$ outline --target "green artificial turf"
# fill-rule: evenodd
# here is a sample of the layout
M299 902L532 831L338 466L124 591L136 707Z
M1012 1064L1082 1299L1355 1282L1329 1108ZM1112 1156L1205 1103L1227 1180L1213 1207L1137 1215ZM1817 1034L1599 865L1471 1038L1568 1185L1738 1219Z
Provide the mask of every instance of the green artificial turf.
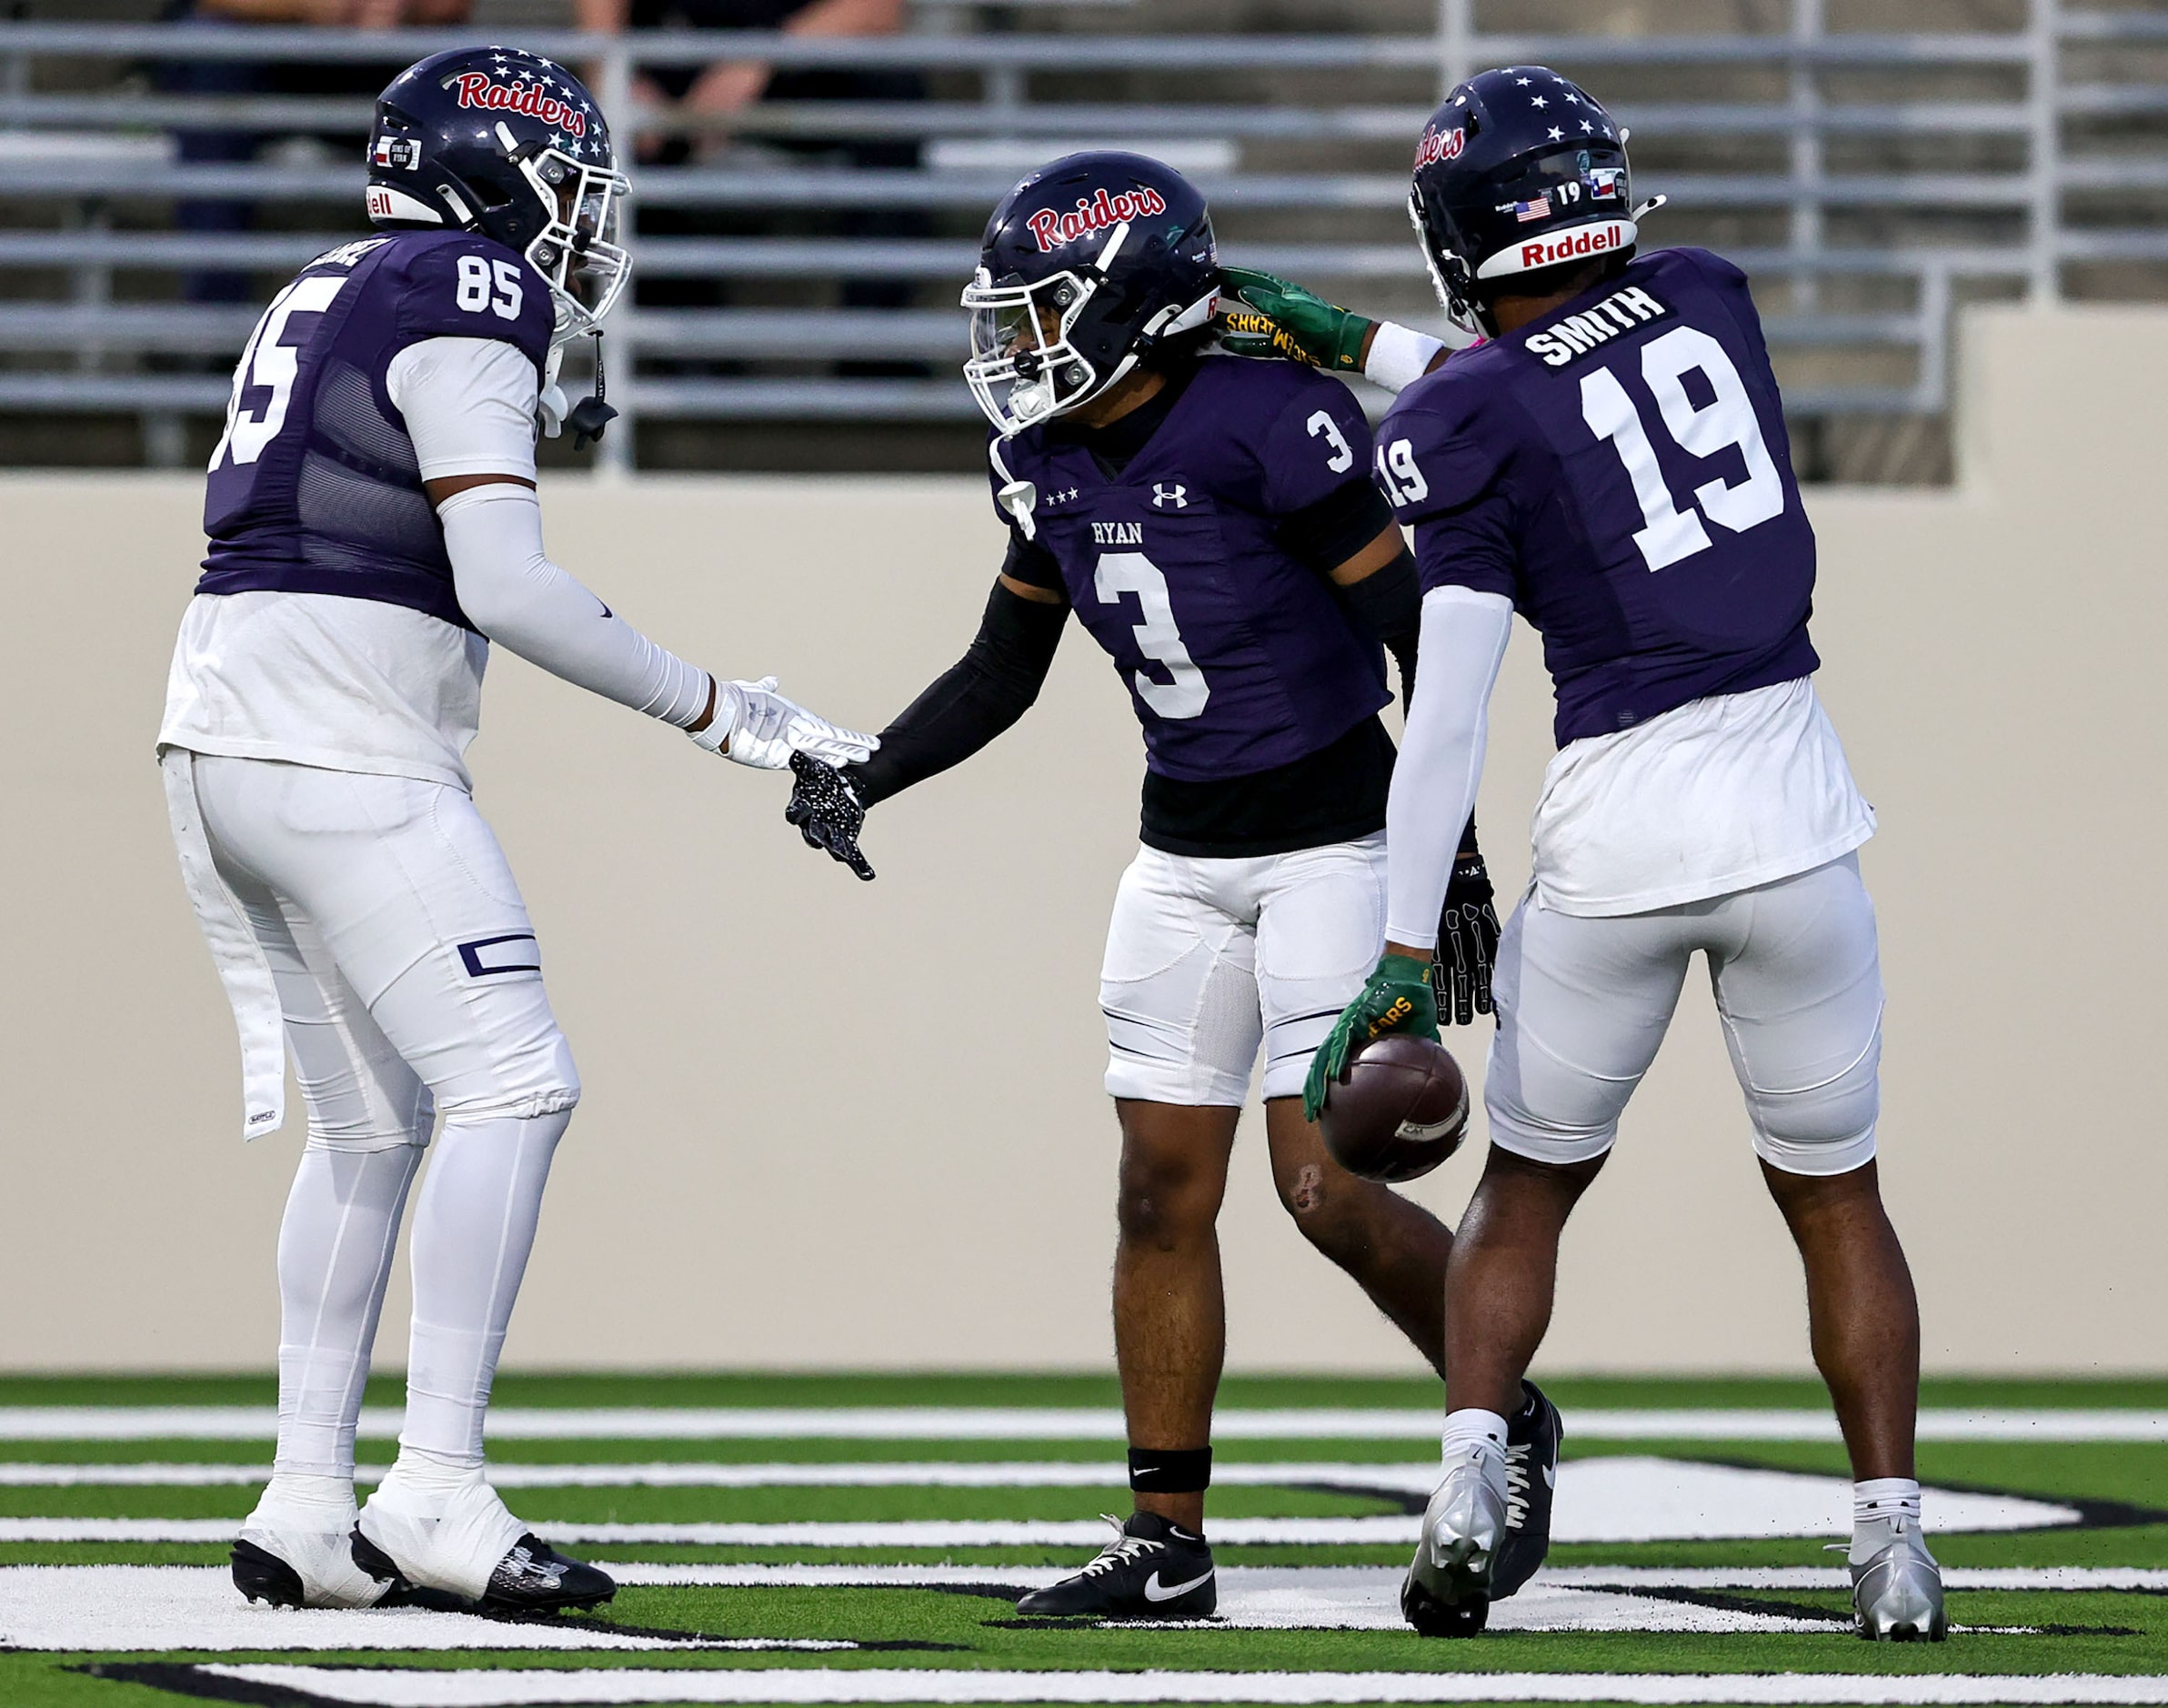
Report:
M596 1619L649 1630L933 1646L828 1653L475 1652L334 1655L0 1653L0 1708L168 1708L186 1699L126 1674L146 1663L310 1661L436 1668L956 1667L1006 1670L1438 1671L1608 1673L2168 1673L2168 1594L2003 1591L1952 1593L1952 1618L1970 1625L2040 1628L2043 1634L1961 1634L1944 1646L1862 1645L1840 1623L1812 1633L1501 1633L1451 1643L1391 1631L1142 1630L1025 1626L1003 1600L922 1589L630 1587ZM2077 1565L2168 1568L2168 1443L1928 1442L1920 1454L1927 1482L2088 1504L2103 1522L2047 1531L1932 1536L1950 1567ZM1123 1489L1096 1488L554 1488L514 1491L514 1508L536 1522L1086 1519L1123 1506ZM1109 1378L1061 1375L507 1375L497 1388L503 1406L1111 1406L1119 1398ZM1835 1444L1694 1441L1578 1442L1571 1432L1577 1410L1822 1407L1812 1381L1718 1379L1679 1381L1559 1378L1548 1385L1567 1413L1568 1455L1632 1454L1844 1475L1843 1453ZM505 1462L1064 1460L1116 1463L1116 1442L632 1440L505 1443L492 1452ZM0 1405L268 1405L268 1377L0 1377ZM972 1580L999 1582L1003 1567L1080 1562L1078 1548L925 1549L609 1547L585 1551L606 1559L686 1562L950 1562ZM253 1487L0 1487L0 1516L240 1517L254 1501ZM2168 1411L2168 1381L1941 1381L1926 1385L1927 1405L2002 1411L2101 1407ZM1817 1539L1558 1546L1555 1565L1829 1565ZM1434 1382L1291 1377L1230 1379L1225 1407L1435 1406ZM267 1462L266 1442L0 1442L0 1459L40 1463ZM0 1564L223 1564L222 1545L0 1543ZM1314 1489L1222 1487L1211 1497L1214 1516L1358 1516L1400 1510L1388 1501ZM1430 1456L1422 1441L1225 1442L1221 1461L1413 1462ZM1404 1564L1404 1548L1220 1547L1222 1564ZM1741 1604L1842 1613L1845 1597L1834 1590L1736 1592ZM396 1386L377 1382L370 1403L396 1405ZM386 1462L390 1443L366 1442L365 1462Z

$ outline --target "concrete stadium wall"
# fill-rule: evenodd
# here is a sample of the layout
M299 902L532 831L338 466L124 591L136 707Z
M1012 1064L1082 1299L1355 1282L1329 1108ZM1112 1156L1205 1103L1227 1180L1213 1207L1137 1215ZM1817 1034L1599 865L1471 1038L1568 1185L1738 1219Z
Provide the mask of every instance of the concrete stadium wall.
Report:
M1093 647L1073 636L1035 713L973 765L879 809L869 829L879 882L861 887L782 826L783 781L710 762L673 734L500 658L474 769L531 902L588 1093L565 1148L507 1361L522 1366L1104 1367L1115 1131L1103 1095L1095 979L1105 910L1133 840L1139 746L1119 685ZM1883 1168L1922 1285L1932 1368L2079 1371L2168 1368L2162 1216L2168 1166L2155 1089L2163 929L2161 668L2168 591L2155 510L2168 314L1979 312L1963 335L1961 487L1949 492L1821 491L1822 688L1882 823L1863 860L1880 907L1890 992ZM151 756L167 652L199 546L190 478L2 480L11 593L5 656L8 977L0 985L10 1112L0 1215L0 1368L267 1367L276 1344L273 1238L298 1132L241 1144L234 1032L175 875ZM812 705L876 726L955 655L973 628L1000 542L974 482L553 482L547 499L553 550L651 633L734 674L772 670ZM1620 1154L1570 1234L1560 1314L1544 1361L1554 1370L1799 1370L1808 1363L1796 1267L1762 1191L1705 986L1695 985L1626 1125ZM1413 1356L1280 1217L1251 1123L1226 1219L1231 1361L1243 1368L1414 1370ZM1481 814L1503 893L1525 877L1525 821L1548 751L1548 689L1525 632L1507 660ZM1479 1143L1414 1191L1454 1216L1478 1170ZM402 1358L403 1278L382 1349Z

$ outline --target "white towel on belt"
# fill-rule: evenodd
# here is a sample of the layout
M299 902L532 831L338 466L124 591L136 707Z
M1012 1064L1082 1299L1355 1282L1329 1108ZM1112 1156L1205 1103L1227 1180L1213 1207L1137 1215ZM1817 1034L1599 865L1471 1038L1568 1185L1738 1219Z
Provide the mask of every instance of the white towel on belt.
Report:
M241 1050L244 1106L243 1138L249 1140L279 1129L285 1120L285 1051L282 1011L268 960L239 900L216 869L197 799L190 749L169 747L161 751L160 763L172 829L186 887L235 1015Z

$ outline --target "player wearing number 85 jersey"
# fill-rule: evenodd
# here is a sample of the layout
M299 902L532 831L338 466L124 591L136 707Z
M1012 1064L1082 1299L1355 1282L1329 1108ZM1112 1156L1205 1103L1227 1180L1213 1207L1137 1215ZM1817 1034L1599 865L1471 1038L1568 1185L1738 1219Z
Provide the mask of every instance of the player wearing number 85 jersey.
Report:
M1390 805L1389 955L1425 958L1457 826L1480 781L1488 701L1516 610L1543 634L1560 745L1534 818L1534 881L1502 936L1486 1100L1492 1150L1448 1273L1446 1466L1403 1596L1412 1620L1433 1624L1490 1593L1509 1503L1504 1422L1547 1321L1562 1223L1612 1147L1621 1110L1661 1043L1693 954L1705 954L1764 1175L1805 1260L1815 1353L1836 1402L1856 1476L1855 1605L1863 1635L1936 1638L1943 1630L1939 1578L1920 1538L1912 1454L1919 1328L1910 1278L1880 1200L1874 1165L1882 1002L1873 917L1853 853L1875 827L1812 684L1814 542L1791 466L1779 392L1743 275L1696 249L1637 256L1623 135L1588 93L1539 65L1487 71L1454 90L1418 148L1410 208L1446 307L1490 341L1407 383L1379 434L1378 479L1413 536L1424 593L1420 655L1425 693L1413 708ZM1311 1070L1315 1095L1378 1000L1370 991L1351 1005Z
M1025 179L995 211L966 304L975 314L969 381L995 427L989 472L1009 549L979 635L968 655L883 732L881 752L838 778L808 778L792 809L812 842L850 858L861 809L968 757L1022 715L1038 691L1071 611L1112 659L1143 730L1146 761L1139 850L1117 892L1100 985L1122 1144L1114 1311L1137 1512L1079 1574L1023 1599L1023 1613L1168 1619L1209 1613L1217 1590L1202 1530L1211 1412L1224 1334L1216 1225L1238 1117L1262 1044L1267 1142L1281 1199L1300 1227L1435 1363L1449 1233L1420 1207L1333 1164L1295 1098L1309 1058L1382 944L1384 886L1380 848L1393 747L1377 715L1389 699L1380 636L1396 648L1405 692L1417 608L1412 560L1368 475L1370 433L1353 397L1340 383L1290 365L1207 353L1220 277L1209 215L1193 187L1159 161L1093 152L1059 160ZM1470 972L1488 958L1489 889L1470 844L1450 909ZM1463 1021L1488 994L1471 980L1458 987Z
M702 748L771 769L807 750L839 762L868 757L876 743L825 724L758 683L719 682L643 637L546 557L535 487L535 435L567 416L553 381L563 340L596 327L624 284L629 262L612 240L621 178L600 112L563 66L510 49L473 49L432 55L392 82L376 110L366 204L378 234L318 257L274 299L247 344L206 487L207 559L174 654L159 751L182 869L242 1031L246 1137L275 1131L284 1120L282 1031L307 1103L308 1132L277 1242L282 1312L278 1444L272 1477L234 1548L234 1579L247 1596L289 1605L354 1606L426 1599L519 1613L595 1604L613 1592L606 1574L551 1551L506 1510L483 1472L483 1414L556 1146L579 1098L579 1080L545 993L536 931L497 839L474 806L465 761L492 640L587 689L685 728ZM405 1200L435 1135L412 1225L415 1315L399 1457L358 1514L353 1491L356 1419ZM592 401L569 418L599 430Z

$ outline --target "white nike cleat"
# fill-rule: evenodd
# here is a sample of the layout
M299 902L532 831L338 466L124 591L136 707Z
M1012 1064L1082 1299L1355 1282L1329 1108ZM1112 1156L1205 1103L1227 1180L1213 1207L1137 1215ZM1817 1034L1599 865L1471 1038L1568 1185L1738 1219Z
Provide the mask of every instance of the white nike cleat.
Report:
M605 1573L550 1549L508 1512L479 1466L461 1478L449 1492L415 1487L396 1464L359 1513L349 1542L355 1564L402 1593L433 1590L487 1611L531 1613L591 1607L612 1598L617 1585Z
M1498 1449L1483 1444L1470 1449L1447 1470L1424 1514L1422 1535L1401 1591L1402 1614L1420 1633L1433 1636L1466 1636L1480 1633L1487 1620L1493 1573L1509 1525L1505 1460Z
M1900 1526L1892 1539L1863 1562L1850 1566L1856 1629L1862 1639L1876 1642L1943 1642L1948 1632L1941 1571L1914 1526Z
M343 1509L326 1503L285 1500L274 1486L268 1487L244 1524L230 1555L235 1585L249 1602L263 1601L280 1607L356 1609L380 1604L393 1586L371 1576L352 1561L349 1540L356 1515L350 1494Z

